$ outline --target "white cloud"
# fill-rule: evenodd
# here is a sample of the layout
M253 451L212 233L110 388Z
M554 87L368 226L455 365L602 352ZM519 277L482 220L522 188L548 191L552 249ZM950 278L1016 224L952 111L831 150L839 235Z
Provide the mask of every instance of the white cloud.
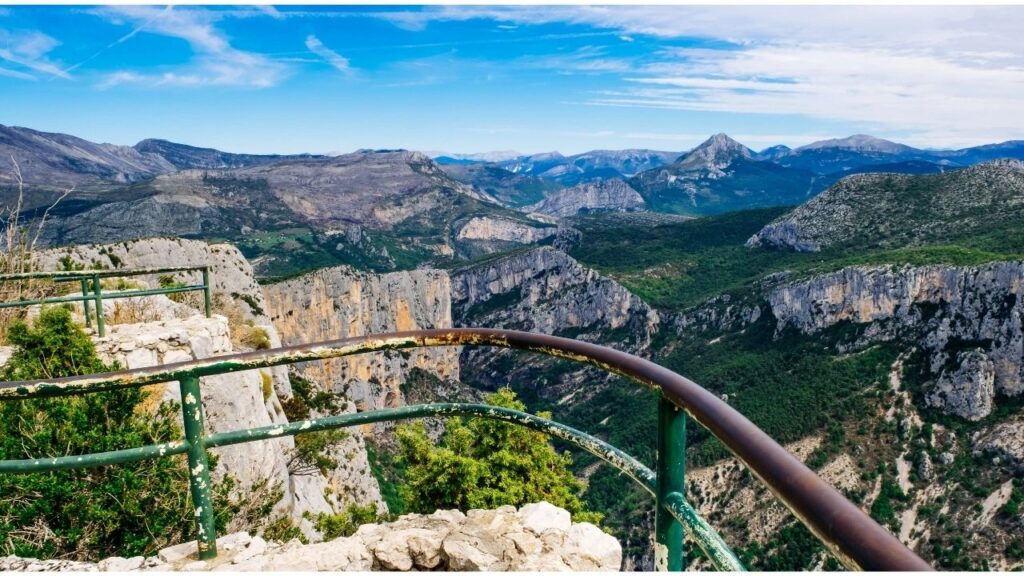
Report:
M219 16L214 12L193 8L177 9L148 6L118 6L99 9L97 13L116 23L129 23L135 28L115 43L121 43L141 33L149 33L182 39L188 43L195 54L192 62L178 70L171 70L154 74L125 70L109 74L99 86L106 87L129 83L153 86L198 86L213 85L263 87L274 86L288 74L286 66L263 55L234 48L223 33L213 25Z
M1024 68L979 67L934 56L861 49L832 45L806 45L797 47L770 46L734 51L706 51L672 65L658 65L659 74L626 79L635 86L599 96L590 102L594 104L716 112L799 115L861 123L881 129L895 128L909 132L909 139L920 144L966 145L994 139L1019 138L1024 132L1024 118L1020 106L1020 94L1024 94Z
M33 72L67 79L71 76L58 64L49 58L49 53L61 43L47 35L37 31L7 31L0 28L0 60L4 61L17 67L18 69L5 68L3 75L25 79L35 79Z
M903 133L908 141L922 145L965 145L1024 136L1024 112L1019 101L1024 89L1024 7L1016 6L624 6L472 7L448 6L380 15L406 29L421 29L433 21L484 19L521 24L569 23L613 30L622 35L680 39L706 48L670 48L623 74L623 86L589 100L591 104L761 115L794 115L862 124L866 129Z
M314 35L308 35L304 43L308 49L338 70L347 73L351 71L349 60L336 52L328 48Z

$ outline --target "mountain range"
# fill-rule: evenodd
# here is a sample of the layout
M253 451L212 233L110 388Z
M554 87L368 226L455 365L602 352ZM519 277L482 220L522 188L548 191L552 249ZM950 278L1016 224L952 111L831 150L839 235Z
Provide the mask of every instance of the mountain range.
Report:
M877 172L912 174L942 173L999 157L1024 158L1024 140L949 151L923 150L863 135L827 140L792 149L780 145L756 152L722 133L683 153L643 150L597 150L570 156L552 152L492 161L508 152L433 159L423 153L400 150L362 150L342 155L264 155L236 154L149 138L133 146L94 143L74 136L0 125L0 201L11 206L18 191L13 169L4 169L4 157L16 160L24 182L24 217L38 216L67 188L74 191L52 211L42 242L52 244L123 240L164 235L236 241L262 274L276 276L334 263L347 263L381 271L471 259L540 239L556 240L556 222L595 212L640 210L698 216L743 209L801 204L847 176Z

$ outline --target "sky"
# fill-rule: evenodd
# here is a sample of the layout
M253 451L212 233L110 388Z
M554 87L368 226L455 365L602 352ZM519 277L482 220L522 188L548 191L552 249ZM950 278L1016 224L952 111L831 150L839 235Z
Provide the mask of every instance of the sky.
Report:
M1024 138L1024 7L916 6L906 7L770 6L394 6L390 7L268 6L0 6L0 123L74 135L95 141L129 145L149 137L236 152L261 153L341 153L363 148L401 148L462 153L502 150L575 153L593 149L645 148L686 151L714 133L725 132L756 150L778 143L797 146L821 139L865 133L926 148L953 148Z

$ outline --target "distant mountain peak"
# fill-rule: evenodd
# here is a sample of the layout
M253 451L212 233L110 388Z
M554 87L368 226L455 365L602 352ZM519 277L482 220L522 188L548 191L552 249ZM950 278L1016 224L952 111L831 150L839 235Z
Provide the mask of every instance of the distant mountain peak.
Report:
M894 154L909 151L911 147L880 138L864 134L856 134L848 137L818 141L795 149L799 151L825 149L833 148L866 152L878 152Z
M679 160L679 164L686 169L705 169L715 171L723 169L739 158L753 158L753 153L750 149L723 133L719 133L714 135L685 155Z

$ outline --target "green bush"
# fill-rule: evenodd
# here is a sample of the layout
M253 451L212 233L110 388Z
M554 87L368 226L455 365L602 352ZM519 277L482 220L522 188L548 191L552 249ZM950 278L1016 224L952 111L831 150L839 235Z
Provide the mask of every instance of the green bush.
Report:
M375 522L384 518L378 516L375 504L371 503L363 506L352 504L343 512L339 514L327 514L321 513L316 516L315 525L316 529L322 533L325 540L332 540L339 537L345 537L353 535L361 525Z
M188 495L188 477L183 455L121 465L21 475L0 474L0 553L43 558L98 558L116 555L127 557L152 553L164 546L192 538L193 524ZM109 451L179 439L180 434L173 423L176 413L174 405L161 406L156 417L140 408L148 392L135 388L70 397L0 402L0 459L24 459ZM12 326L7 337L16 348L2 375L7 380L65 377L115 369L100 362L90 339L72 321L69 311L63 308L45 308L33 327L18 323Z
M466 510L473 508L493 508L505 505L517 506L543 500L569 510L577 521L599 522L601 514L585 511L579 496L582 485L570 472L571 458L568 454L558 454L543 433L512 424L481 418L467 419L453 418L446 421L444 433L436 447L430 440L422 423L400 426L396 430L399 443L399 459L406 467L405 483L402 487L403 497L413 512L428 513L438 509L455 508ZM487 396L487 404L519 410L526 408L508 388Z

